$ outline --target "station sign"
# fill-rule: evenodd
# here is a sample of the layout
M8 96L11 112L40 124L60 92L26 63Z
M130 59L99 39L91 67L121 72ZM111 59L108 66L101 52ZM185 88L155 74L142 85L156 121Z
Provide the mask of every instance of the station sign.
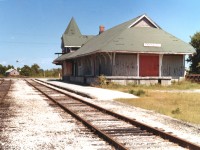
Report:
M161 47L161 44L157 43L144 43L144 47Z

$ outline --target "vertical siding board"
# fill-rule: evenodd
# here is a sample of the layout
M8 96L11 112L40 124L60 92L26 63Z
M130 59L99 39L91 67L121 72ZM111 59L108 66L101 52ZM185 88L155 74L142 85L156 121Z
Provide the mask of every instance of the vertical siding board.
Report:
M96 58L96 68L95 66L96 70L96 75L102 75L111 76L112 74L112 60L111 58L108 54L104 53L106 54L101 53L103 54L98 54L98 56Z
M64 66L65 60L62 64L62 75L64 79L65 73L64 75L65 70Z
M98 76L101 74L98 72L100 72L99 67L101 62L100 61L99 55L97 54L95 58L96 63L95 64L95 75Z
M72 63L70 62L65 61L63 65L64 69L65 67L63 74L64 72L64 76L68 76L72 75Z
M135 54L119 54L119 53L115 55L115 64L113 66L113 76L137 76L137 55Z
M63 75L66 76L67 74L67 68L68 70L67 66L67 62L65 61L64 60L63 66L64 70L63 68Z
M183 77L184 75L184 65L183 60L184 55L164 55L163 58L162 72L162 76L171 76L175 78L179 77Z

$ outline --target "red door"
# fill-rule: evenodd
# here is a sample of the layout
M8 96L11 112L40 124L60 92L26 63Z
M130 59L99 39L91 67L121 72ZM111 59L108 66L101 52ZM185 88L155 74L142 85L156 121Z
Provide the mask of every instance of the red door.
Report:
M146 55L141 54L143 55L140 55L139 61L140 65L139 70L139 75L142 76L159 76L159 55L150 55L144 54Z

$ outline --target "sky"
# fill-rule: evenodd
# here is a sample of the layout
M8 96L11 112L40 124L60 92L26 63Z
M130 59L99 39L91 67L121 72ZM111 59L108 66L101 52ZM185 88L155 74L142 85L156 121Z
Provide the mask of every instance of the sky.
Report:
M41 69L51 69L61 67L52 64L52 61L58 57L53 53L61 52L61 37L65 30L71 18L74 17L83 35L97 35L99 31L99 25L104 25L106 30L143 14L145 14L160 26L165 31L188 43L190 42L190 37L200 30L200 0L167 0L163 1L159 0L0 0L0 64L7 66L8 65L12 65L15 67L22 67L25 65L29 65L38 64Z

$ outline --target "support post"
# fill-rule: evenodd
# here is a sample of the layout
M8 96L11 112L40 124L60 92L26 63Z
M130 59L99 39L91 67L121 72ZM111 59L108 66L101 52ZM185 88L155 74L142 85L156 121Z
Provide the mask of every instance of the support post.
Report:
M139 61L140 63L139 59L140 55L138 52L137 57L137 77L139 77L140 64Z
M160 54L159 57L159 77L163 76L162 75L162 66L163 54Z

